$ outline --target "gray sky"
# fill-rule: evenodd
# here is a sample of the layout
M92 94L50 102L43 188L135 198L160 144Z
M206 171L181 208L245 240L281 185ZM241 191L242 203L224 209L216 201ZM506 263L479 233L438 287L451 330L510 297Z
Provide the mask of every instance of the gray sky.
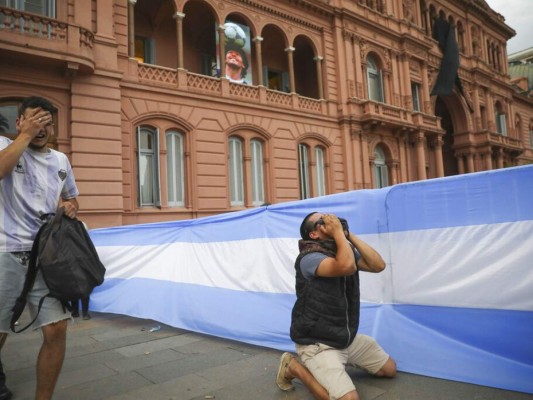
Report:
M532 21L533 17L533 0L485 0L491 8L505 17L505 23L516 31L516 36L509 40L507 44L508 55L532 47L533 47L533 25Z

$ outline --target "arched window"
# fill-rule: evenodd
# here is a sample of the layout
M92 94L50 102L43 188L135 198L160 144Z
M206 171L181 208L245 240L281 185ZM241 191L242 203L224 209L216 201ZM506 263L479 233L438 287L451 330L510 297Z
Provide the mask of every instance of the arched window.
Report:
M385 154L382 148L379 145L375 147L374 154L374 188L381 188L385 187L389 185L389 179L388 168L386 164L386 159Z
M137 130L137 135L138 155L137 159L138 193L138 202L140 207L147 206L160 206L159 157L158 129L148 126L140 126Z
M174 126L173 122L154 119L136 127L137 141L137 152L136 156L137 168L137 202L139 207L185 207L187 182L186 177L186 171L187 165L185 157L186 141L186 135Z
M383 88L382 75L382 71L378 68L378 64L372 54L367 57L367 73L368 89L368 93L369 99L378 102L383 102L384 100Z
M264 139L253 132L244 130L239 132L239 136L234 135L229 137L228 143L229 147L229 158L228 163L230 194L230 206L243 206L247 207L256 206L262 206L267 200L265 173L266 152Z
M495 106L496 128L497 132L503 136L507 136L506 115L502 106L500 102L495 102Z
M167 182L168 204L170 206L176 206L180 207L184 206L185 188L184 157L184 137L182 133L172 130L166 132L167 161L166 159L167 173Z
M303 143L299 143L298 148L299 176L300 182L300 198L304 199L312 197L322 196L327 194L327 151L323 144L317 140L313 139L308 139Z
M229 137L229 170L230 192L230 204L233 206L244 205L244 193L243 170L243 141L237 137Z

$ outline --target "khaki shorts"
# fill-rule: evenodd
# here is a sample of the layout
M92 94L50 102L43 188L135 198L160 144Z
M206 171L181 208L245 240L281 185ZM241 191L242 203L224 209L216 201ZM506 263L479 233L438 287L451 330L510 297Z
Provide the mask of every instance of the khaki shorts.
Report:
M361 368L372 374L376 373L381 369L390 356L383 350L373 338L358 333L356 337L350 346L344 349L337 349L324 344L319 343L311 345L300 345L296 344L296 351L302 362L308 369L318 382L328 391L330 399L334 400L340 398L348 393L356 390L352 380L346 371L345 366L349 365Z
M4 252L0 252L0 332L11 332L10 327L10 322L13 314L12 309L23 288L29 259L29 252L20 252L14 253ZM46 325L70 318L70 313L64 311L60 302L56 299L47 297L44 301L37 319L33 324L31 328L36 329ZM40 298L49 293L49 291L40 270L37 274L34 285L27 297L27 306L30 312L31 321L35 316Z

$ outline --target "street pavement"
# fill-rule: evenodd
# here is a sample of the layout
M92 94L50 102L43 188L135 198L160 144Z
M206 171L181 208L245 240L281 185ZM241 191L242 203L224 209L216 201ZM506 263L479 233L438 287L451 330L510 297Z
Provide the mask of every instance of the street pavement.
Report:
M313 399L305 387L297 382L295 390L287 393L278 390L275 381L281 351L250 345L174 328L154 321L119 315L93 312L91 320L76 319L69 326L66 357L54 396L54 400L96 400L100 399L121 400L203 400L207 399L226 400L296 400ZM395 379L382 379L373 377L355 369L348 369L358 388L360 400L533 400L533 395L509 391L404 373L399 373ZM26 332L18 334L10 334L2 352L2 359L7 374L8 386L14 393L13 400L33 399L35 387L35 362L41 342L40 331ZM29 320L26 312L21 319L21 324Z

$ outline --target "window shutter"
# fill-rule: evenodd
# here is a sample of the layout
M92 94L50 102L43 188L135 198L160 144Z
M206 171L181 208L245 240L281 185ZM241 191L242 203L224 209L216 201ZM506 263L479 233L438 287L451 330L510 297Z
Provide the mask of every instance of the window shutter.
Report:
M137 191L139 208L143 206L141 189L140 174L140 153L141 139L141 128L139 125L137 128Z
M156 131L155 143L156 147L156 151L154 159L156 166L156 182L157 184L155 188L154 187L155 192L154 194L156 206L160 208L162 206L161 199L161 175L160 156L160 152L159 127Z

